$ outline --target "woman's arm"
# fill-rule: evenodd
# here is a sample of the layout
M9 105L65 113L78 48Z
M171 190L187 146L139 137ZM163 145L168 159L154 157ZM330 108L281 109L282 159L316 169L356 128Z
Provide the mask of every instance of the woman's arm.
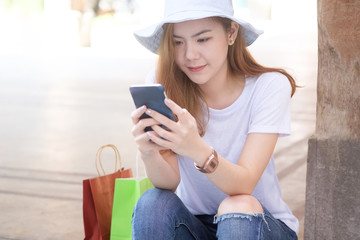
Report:
M156 187L170 190L175 191L180 181L180 176L178 164L177 159L177 155L171 151L166 148L160 146L149 140L149 135L143 130L147 127L157 125L160 123L152 118L140 119L140 116L147 110L145 106L142 107L137 109L132 112L131 117L134 125L132 131L135 141L137 145L146 169L147 175L154 186ZM160 154L160 150L165 150L162 154Z
M159 151L155 151L153 156L141 156L145 166L147 175L154 186L158 188L172 190L170 191L175 191L180 181L180 176L178 162L177 155L171 151L166 151L160 155Z
M237 164L232 163L220 156L218 156L219 160L219 164L215 172L207 175L210 181L216 186L228 195L248 194L248 195L252 193L256 185L263 173L270 159L275 147L278 138L278 134L266 133L250 133L247 137L245 144L243 148Z
M232 163L218 154L219 163L218 168L212 173L206 175L218 188L228 195L251 194L267 165L274 150L278 138L278 134L266 133L250 133L247 138L237 164ZM179 118L178 122L170 121L160 114L154 111L147 111L148 114L162 124L168 127L171 131L167 131L156 125L153 126L154 132L148 134L151 140L160 146L173 150L176 153L187 157L193 160L197 165L202 166L212 152L211 147L199 136L195 120L187 110L181 108L172 101L167 101L167 104L170 108ZM161 139L160 136L166 139Z

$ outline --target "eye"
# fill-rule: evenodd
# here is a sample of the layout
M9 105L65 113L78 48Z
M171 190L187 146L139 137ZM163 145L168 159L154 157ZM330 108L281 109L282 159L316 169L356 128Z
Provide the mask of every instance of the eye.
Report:
M177 46L182 44L182 41L176 40L175 39L174 44Z
M204 43L208 41L209 40L211 39L209 38L203 38L196 40L200 43Z

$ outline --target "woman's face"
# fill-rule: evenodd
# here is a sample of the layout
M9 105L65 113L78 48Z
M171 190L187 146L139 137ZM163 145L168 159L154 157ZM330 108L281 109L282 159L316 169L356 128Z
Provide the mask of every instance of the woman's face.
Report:
M222 24L210 18L206 18L204 19L187 21L174 24L173 36L175 43L175 62L184 73L195 83L201 85L209 83L213 80L224 80L227 72L227 55L229 39L229 35L225 30Z

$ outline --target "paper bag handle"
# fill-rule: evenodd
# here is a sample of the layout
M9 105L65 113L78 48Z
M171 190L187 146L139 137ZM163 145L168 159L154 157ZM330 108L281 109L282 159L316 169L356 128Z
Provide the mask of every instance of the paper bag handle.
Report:
M99 170L98 164L99 164L101 169L103 173L103 175L106 175L105 171L102 164L101 158L102 152L104 148L109 147L113 149L115 153L115 171L113 172L120 171L122 168L122 164L119 151L118 150L116 146L112 144L106 144L108 145L104 145L99 148L96 154L95 164L96 168L97 171L99 176L101 176L101 174ZM119 170L118 167L118 163L119 165Z

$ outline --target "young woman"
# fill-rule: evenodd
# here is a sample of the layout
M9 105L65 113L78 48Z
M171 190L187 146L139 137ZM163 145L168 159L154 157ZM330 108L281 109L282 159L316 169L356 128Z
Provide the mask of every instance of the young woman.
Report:
M234 18L231 0L218 1L202 0L165 0L165 19L155 27L134 33L136 37L145 47L159 55L156 77L153 81L164 85L168 98L164 101L177 118L175 122L157 112L144 106L135 110L132 114L133 127L132 131L146 169L147 175L156 188L146 191L136 205L133 216L132 233L133 239L274 239L297 239L298 222L282 199L272 156L278 137L290 134L290 99L296 88L293 78L282 69L268 68L261 66L252 57L246 48L262 33L244 21ZM152 118L139 120L144 112ZM145 127L152 127L153 131L145 132ZM165 125L167 130L163 129L160 124Z

